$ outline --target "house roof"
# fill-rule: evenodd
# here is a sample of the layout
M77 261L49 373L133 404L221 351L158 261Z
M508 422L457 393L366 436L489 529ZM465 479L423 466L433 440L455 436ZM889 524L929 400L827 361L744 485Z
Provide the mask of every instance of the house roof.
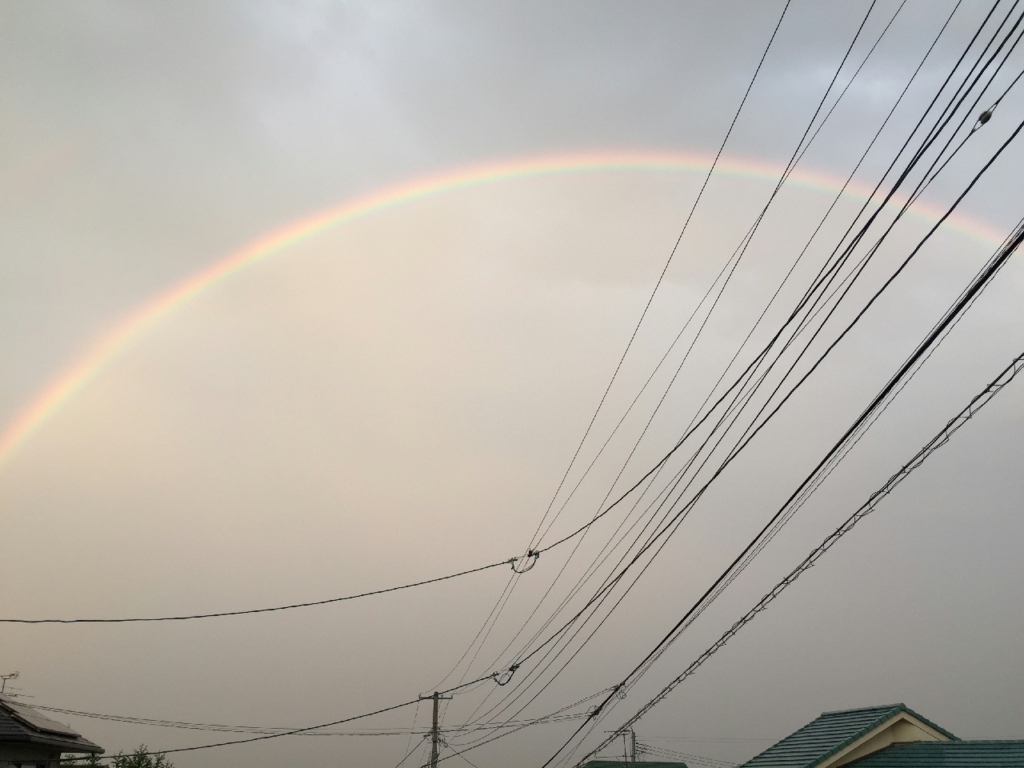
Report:
M1024 768L1024 741L958 741L928 741L896 743L847 764L844 768L940 768Z
M68 725L53 720L29 706L5 696L0 696L0 744L20 743L54 747L64 752L79 753L103 753L103 749L80 735Z
M813 768L899 714L905 712L950 739L957 739L954 735L925 719L901 703L860 709L826 712L744 764L742 768Z

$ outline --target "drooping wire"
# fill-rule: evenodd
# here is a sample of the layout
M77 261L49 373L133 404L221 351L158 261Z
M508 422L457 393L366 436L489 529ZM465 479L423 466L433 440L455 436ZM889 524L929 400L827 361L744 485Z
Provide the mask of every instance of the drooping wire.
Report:
M397 737L423 735L429 732L414 726L410 729L391 728L373 729L358 731L340 731L318 730L295 732L295 726L272 726L190 722L93 712L34 704L31 708L47 712L132 725L188 730L231 733L272 734L286 734L308 737ZM577 718L582 715L560 715L564 709L543 718L520 721L510 721L494 727L471 724L445 725L445 733L471 734L483 731L492 732L501 728L510 728ZM406 744L406 750L411 745L411 741ZM592 695L585 701L596 696Z
M678 236L666 260L621 356L575 451L532 537L527 550L527 556L537 553L537 543L544 537L561 514L579 486L603 451L602 447L545 529L545 524L587 440L613 386L669 268L679 248L747 101L789 8L791 0L786 0L782 10L711 164L692 204ZM469 646L442 681L446 681L463 662L476 644L476 650L464 673L468 675L474 662L487 640L518 581L517 574L512 574L491 612ZM548 589L537 605L542 604L576 552L587 529L583 529L575 547L563 563ZM504 654L519 635L518 631L498 657Z
M97 618L59 619L58 618L34 619L0 618L0 623L19 624L107 624L178 621L229 617L278 612L303 608L315 607L395 592L445 581L485 571L502 566L514 565L518 557L505 560L442 576L402 585L345 596L279 606L208 613L151 617Z
M792 0L786 1L736 110L685 219L679 234L670 252L620 359L580 443L531 541L530 550L536 549L540 540L555 521L551 521L544 533L540 532L555 500L575 462L619 372L671 264L679 248L718 164L761 71L768 54L772 47Z
M828 97L828 92L827 90L825 96L823 96L818 108L807 127L801 140L798 144L797 148L794 152L794 154L787 166L786 170L780 180L775 189L773 193L773 199L775 194L777 194L779 188L782 184L788 177L791 172L793 166L803 155L807 150L810 144L810 143L807 139L808 134L810 134L815 125L816 120L821 111L824 107L826 101ZM863 22L862 20L861 26L858 30L853 42L847 50L846 56L844 56L843 60L840 65L837 69L829 88L831 88L839 74L849 55L857 38L859 35L865 21L866 21L866 16ZM853 82L853 78L851 78L850 83L848 83L827 113L825 118L826 120L831 115L839 101L846 92L852 83ZM813 141L813 139L819 133L824 122L824 120L816 126L818 127L811 136L811 140ZM882 35L887 31L893 22L895 18L895 14L888 22L883 30ZM876 39L869 52L868 56L870 56L870 53L874 51L878 44L881 38L881 34L878 39ZM865 58L858 67L854 75L854 77L860 72L864 65L868 57ZM745 247L745 245L749 244L749 238L745 237L744 240L744 244L740 247ZM561 609L565 604L565 600L563 600L563 605L559 607L556 611ZM761 217L759 217L759 221L763 218L764 212L763 210ZM756 231L756 224L752 229L752 231ZM544 626L538 631L543 632ZM573 593L571 592L569 597L570 599ZM900 11L897 9L897 13ZM771 201L769 200L769 206ZM547 625L545 623L545 628ZM719 292L719 296L721 295ZM678 376L678 369L677 374ZM634 450L635 452L635 445ZM692 344L691 347L692 350ZM685 357L684 360L685 363ZM621 476L621 470L620 473ZM620 526L621 529L621 523Z
M416 699L385 707L369 712L321 724L266 734L255 735L248 738L232 740L208 744L161 750L151 750L141 753L134 753L143 756L152 756L195 751L251 743L289 736L304 734L326 728L332 727L394 711L413 705L420 700ZM441 693L452 693L491 678L487 676L449 689ZM117 756L108 756L99 758L101 760L113 760Z
M940 344L959 323L990 282L995 273L985 276L992 263L992 259L979 271L968 287L958 296L954 306L961 307L951 322L946 322L945 317L933 326L934 339L925 355L916 361L906 377L848 445L829 462L811 485L801 493L756 546L698 610L678 628L672 642L695 621L698 616L724 591L758 554L781 530L789 520L810 498L819 487L832 473L848 452L859 443L871 426L877 421L935 352ZM1003 249L1012 247L1012 241L1024 223L1022 219L996 252L997 258ZM647 663L645 670L651 666L667 648L663 649ZM980 283L981 289L975 292L971 287ZM630 683L626 690L634 684Z
M616 687L616 692L625 688L647 664L649 660L677 637L677 631L708 598L785 513L787 509L813 481L820 471L857 431L860 427L885 400L941 336L946 328L958 318L971 303L976 295L983 291L1024 240L1024 226L1019 228L970 285L874 398L850 427L796 490L743 550L655 647ZM1024 128L1024 120L979 172L963 194L958 198L957 203ZM545 765L549 765L577 736L588 724L583 724ZM611 701L613 696L608 696L598 707L598 713ZM1016 373L1017 360L1009 367ZM944 218L955 209L954 205Z
M691 315L675 338L638 393L603 445L601 451L598 452L598 457L608 444L629 413L636 404L640 396L646 389L653 379L654 375L658 372L665 361L678 342L697 312L703 304L710 296L710 292L731 264L733 264L733 268L730 272L730 277L735 268L733 261L737 256L741 247L746 248L744 244L748 244L756 231L759 224L782 184L788 178L796 164L800 161L811 145L848 90L853 84L863 68L905 5L905 0L898 7L885 26L858 67L821 122L820 122L808 141L803 141L813 125L818 112L812 118L805 133L784 172L772 196L763 208L761 217L752 226L736 251L723 268L707 293L698 305L697 309ZM806 252L811 242L823 225L825 220L840 198L869 151L873 147L875 142L891 116L896 107L901 101L914 78L927 57L938 38L938 35L914 73L887 117L876 133L873 139L857 164L849 176L826 213L821 222L812 234L810 239L797 257L797 258L770 301L763 311L748 335L746 339L737 351L732 360L720 376L718 384L721 382L721 378L725 376L728 370L765 315L774 300L778 295L786 281L792 273L797 264ZM617 483L624 472L629 462L636 452L640 444L650 427L656 414L665 401L669 391L679 376L683 367L688 359L690 353L710 315L710 311L697 334L688 349L671 380L661 396L653 412L649 418L643 430L634 443L633 447L615 478L610 485L607 493L599 506L599 510L606 504ZM551 591L554 585L554 580L546 592L542 597L541 600L528 617L522 628L513 638L499 656L499 658L504 655L536 613L540 606ZM563 599L562 604L556 609L555 616L577 592L581 585L587 578L594 566L592 565ZM625 516L612 536L596 557L601 558L605 551L625 524L641 499L638 498L631 512ZM568 564L568 559L563 562L562 568L556 576L555 582L565 569ZM550 623L551 619L536 631L541 634ZM578 537L576 546L569 556L570 559L583 539ZM716 305L718 299L724 291L726 286L724 283L722 287L718 292L718 297L715 301ZM819 113L828 95L828 90L818 108ZM842 62L832 81L834 83L842 67ZM593 461L587 471L593 467ZM533 640L536 640L538 634L535 634ZM940 36L946 25L943 25ZM706 398L704 405L708 402ZM712 397L709 393L708 398ZM711 307L713 312L714 306Z
M878 504L936 451L947 443L955 432L961 428L1010 383L1024 368L1024 354L1020 354L978 394L896 473L863 504L777 584L679 675L663 688L633 716L600 745L581 760L580 764L610 744L618 733L633 726L721 648L757 615L765 610L783 591L812 566L844 536L876 509Z
M885 287L886 286L883 286L883 291ZM984 170L984 169L983 168L983 170ZM961 199L962 199L962 198L961 197ZM958 200L958 202L959 202L959 201ZM954 205L954 207L955 207L955 206ZM848 330L848 329L847 328L847 330ZM845 333L845 332L844 331L844 333ZM763 425L762 424L762 426L763 426Z

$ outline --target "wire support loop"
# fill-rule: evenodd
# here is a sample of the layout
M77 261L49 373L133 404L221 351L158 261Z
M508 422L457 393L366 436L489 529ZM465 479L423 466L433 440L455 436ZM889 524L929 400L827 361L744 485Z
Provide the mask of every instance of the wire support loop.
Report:
M493 673L492 677L498 686L505 686L510 682L515 673L521 665L517 663L512 665L505 670Z
M513 558L509 561L513 571L518 574L523 574L533 569L539 558L541 552L530 548L524 556Z

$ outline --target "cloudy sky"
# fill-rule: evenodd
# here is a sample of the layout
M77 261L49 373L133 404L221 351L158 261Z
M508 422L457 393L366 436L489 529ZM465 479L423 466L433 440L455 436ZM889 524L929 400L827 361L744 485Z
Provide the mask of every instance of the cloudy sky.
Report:
M317 600L412 582L508 559L526 550L598 406L783 10L783 2L695 3L20 2L0 3L0 446L0 618L137 617L237 610ZM1024 620L1021 495L1024 490L1024 383L1015 382L770 609L638 725L640 742L737 763L826 710L902 701L963 738L1023 738ZM550 528L545 545L592 518L608 492L628 488L677 440L764 308L953 10L953 1L791 2L712 178L568 479L579 487ZM20 671L14 690L30 704L139 718L293 728L343 720L499 670L529 643L571 583L615 536L620 517L609 515L579 546L554 549L514 583L507 567L390 595L282 613L170 623L94 625L0 625L0 673ZM707 495L603 626L517 719L541 717L614 685L656 643L805 477L1021 218L1022 145L1012 142L889 291ZM786 530L645 676L601 727L612 730L680 671L1024 349L1024 270L1017 255ZM964 0L753 340L765 340L826 258L988 12L991 4ZM393 735L297 736L172 756L176 766L334 766L423 764L426 705L329 729ZM1024 118L1024 95L1013 89L894 231L850 301L864 302ZM656 366L752 224L826 92L843 96L779 195L671 386L693 330ZM225 740L225 734L129 724L57 714L108 750L179 748ZM579 724L579 719L532 726L464 756L479 768L542 764ZM480 737L459 730L506 695L488 682L459 694L443 711L452 747ZM975 111L988 106L1024 65L1016 50ZM653 371L652 380L585 478L582 474ZM201 275L244 253L261 255L211 281ZM863 28L831 92L828 85L863 20ZM553 594L526 620L567 562Z

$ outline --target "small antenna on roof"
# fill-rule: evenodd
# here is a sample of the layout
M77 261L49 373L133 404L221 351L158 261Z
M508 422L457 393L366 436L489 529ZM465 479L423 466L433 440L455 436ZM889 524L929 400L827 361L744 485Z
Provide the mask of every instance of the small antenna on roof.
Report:
M13 671L15 672L0 675L0 694L5 693L7 681L13 679L17 679L20 673L17 671Z

